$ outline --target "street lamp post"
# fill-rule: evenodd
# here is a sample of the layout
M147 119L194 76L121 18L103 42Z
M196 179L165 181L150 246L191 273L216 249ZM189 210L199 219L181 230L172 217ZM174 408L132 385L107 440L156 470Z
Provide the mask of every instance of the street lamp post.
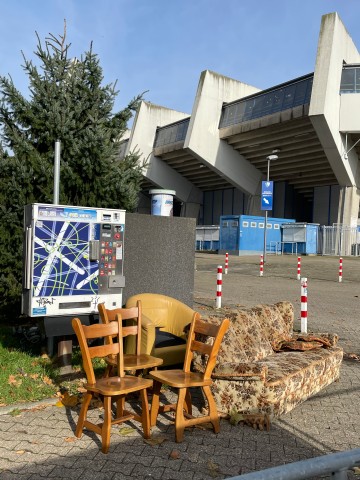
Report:
M268 210L265 210L265 216L264 233L264 237L263 254L263 258L264 264L266 261L266 248L267 230ZM278 159L278 155L273 154L266 157L267 163L267 182L269 182L270 166L270 162ZM274 153L279 150L274 150L273 153Z

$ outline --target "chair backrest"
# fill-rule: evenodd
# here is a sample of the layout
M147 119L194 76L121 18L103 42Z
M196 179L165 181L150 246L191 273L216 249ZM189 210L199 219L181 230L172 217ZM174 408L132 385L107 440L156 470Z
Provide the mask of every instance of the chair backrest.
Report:
M92 362L92 358L103 358L112 355L117 355L117 360L118 376L123 377L124 375L123 349L122 334L122 319L118 314L115 320L107 324L83 325L79 318L72 318L72 326L77 336L82 356L83 365L87 378L88 384L95 384L96 380ZM108 337L117 337L117 343L113 342L102 345L92 346L88 344L88 340L101 339L105 339Z
M122 320L132 320L133 325L126 325L122 327L122 337L125 337L129 335L137 335L135 351L136 355L140 355L141 341L141 323L142 311L141 302L139 299L136 303L136 305L130 308L126 308L106 309L105 304L98 304L98 308L100 319L103 324L108 324L116 320L117 315L121 316ZM112 337L108 337L106 340L107 343L112 343Z
M230 320L226 318L218 325L207 322L201 319L200 314L196 313L190 327L187 344L184 365L184 371L189 373L194 352L207 355L207 360L204 375L204 379L209 379L216 363L216 358L219 351L222 340L230 324ZM208 343L208 339L212 337L212 341Z
M127 307L131 307L135 305L137 301L141 301L142 305L142 311L143 315L149 318L156 327L165 328L166 331L171 331L171 327L177 320L185 315L190 318L194 312L190 307L179 300L172 297L161 294L151 293L143 293L141 294L137 294L127 299L126 304ZM181 331L182 333L183 326L181 326ZM174 330L172 333L177 334Z

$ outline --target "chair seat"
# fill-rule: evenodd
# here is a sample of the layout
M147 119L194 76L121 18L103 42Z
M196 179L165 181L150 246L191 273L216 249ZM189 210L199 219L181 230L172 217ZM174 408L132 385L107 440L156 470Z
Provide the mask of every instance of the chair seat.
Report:
M87 390L96 393L107 396L111 396L122 395L143 389L152 387L152 380L131 376L125 376L123 377L109 377L98 379L95 384L86 384L84 385Z
M163 359L155 357L145 354L135 355L137 354L124 354L124 370L133 370L154 368L159 366L163 364ZM106 361L109 365L117 367L116 358L112 357L107 357Z
M148 373L152 379L167 385L178 388L187 388L191 387L211 385L213 380L204 378L203 374L195 372L185 372L179 369L175 369L173 370L155 370Z

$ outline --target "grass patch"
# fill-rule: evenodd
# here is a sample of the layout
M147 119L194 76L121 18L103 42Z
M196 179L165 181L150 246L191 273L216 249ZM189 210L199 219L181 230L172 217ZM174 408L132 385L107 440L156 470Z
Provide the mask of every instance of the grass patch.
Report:
M55 395L58 387L54 384L57 374L57 370L48 357L43 358L31 348L27 350L13 333L11 328L5 327L0 327L0 405L9 405L20 402L24 402L37 401Z
M15 334L11 327L0 326L0 406L11 405L19 403L39 401L45 398L54 397L65 390L72 395L78 394L78 388L82 385L85 374L82 370L82 359L79 347L74 347L72 355L72 367L75 374L69 379L59 377L59 367L46 355L41 355L41 343L31 344ZM96 377L101 377L107 365L103 359L94 359L93 363Z

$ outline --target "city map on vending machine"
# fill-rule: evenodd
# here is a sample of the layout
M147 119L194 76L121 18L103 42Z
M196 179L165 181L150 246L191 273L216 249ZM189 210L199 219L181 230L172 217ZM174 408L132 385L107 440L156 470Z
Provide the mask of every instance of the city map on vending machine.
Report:
M97 313L97 304L104 302L107 308L122 307L122 290L125 285L125 279L123 275L123 256L125 225L125 211L121 210L44 204L34 204L25 206L24 221L24 257L22 313L32 317Z

